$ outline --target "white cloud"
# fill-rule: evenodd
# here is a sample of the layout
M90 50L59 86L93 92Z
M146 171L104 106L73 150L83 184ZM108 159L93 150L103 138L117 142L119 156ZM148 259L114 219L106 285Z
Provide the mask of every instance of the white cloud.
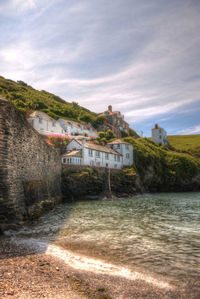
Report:
M187 135L188 133L188 135L193 134L200 134L200 125L196 125L198 126L191 127L180 131L179 134L183 135Z
M167 117L170 113L184 109L190 103L199 103L200 66L199 59L200 37L196 34L200 29L199 8L198 3L183 0L181 5L177 5L172 2L148 1L126 0L126 6L123 0L112 1L108 0L96 1L84 0L52 0L32 1L12 0L12 7L18 8L18 19L14 18L14 31L7 27L0 27L1 40L0 55L0 75L16 80L22 80L39 89L45 89L57 94L68 100L75 100L84 106L98 112L104 111L108 104L112 104L114 109L121 110L129 121L139 122L158 116Z
M18 9L23 11L36 8L36 0L12 0L11 5L12 6L13 6Z

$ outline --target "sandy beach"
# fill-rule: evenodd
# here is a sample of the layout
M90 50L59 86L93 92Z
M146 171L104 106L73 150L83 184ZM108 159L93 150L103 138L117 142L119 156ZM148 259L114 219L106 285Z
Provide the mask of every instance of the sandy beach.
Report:
M111 298L122 299L147 298L197 298L198 294L194 290L193 294L189 293L185 290L181 290L181 292L174 288L160 288L154 284L148 283L140 279L132 280L120 277L114 275L94 273L94 272L76 269L66 264L58 257L53 256L47 253L35 253L29 254L29 249L21 245L16 246L9 241L9 238L1 237L0 260L0 298L78 298L92 298L107 299Z

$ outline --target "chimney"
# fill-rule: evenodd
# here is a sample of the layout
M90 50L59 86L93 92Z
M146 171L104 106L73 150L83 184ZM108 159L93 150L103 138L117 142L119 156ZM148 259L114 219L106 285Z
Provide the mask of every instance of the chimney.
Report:
M84 165L86 159L85 155L86 156L85 146L86 144L86 138L83 138L82 141L82 164Z
M158 124L155 124L155 129L158 129L159 128Z
M108 107L108 112L111 112L112 114L112 106L110 104Z
M86 138L83 138L82 141L82 149L84 149L86 142Z

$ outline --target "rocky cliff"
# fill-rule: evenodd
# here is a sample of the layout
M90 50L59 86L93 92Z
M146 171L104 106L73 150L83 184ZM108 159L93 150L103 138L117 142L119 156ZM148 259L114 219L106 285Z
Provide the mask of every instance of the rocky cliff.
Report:
M136 174L133 169L127 169L121 170L111 169L109 174L108 170L102 167L77 166L63 166L62 179L62 188L63 196L65 200L94 199L103 198L111 195L119 197L125 197L132 196L139 193L143 191L139 178ZM110 191L109 188L109 180L110 182Z

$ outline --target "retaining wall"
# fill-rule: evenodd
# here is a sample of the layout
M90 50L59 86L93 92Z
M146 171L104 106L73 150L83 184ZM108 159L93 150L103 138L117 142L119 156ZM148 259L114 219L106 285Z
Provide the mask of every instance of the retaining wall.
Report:
M37 133L26 120L24 116L8 101L0 97L0 230L3 230L32 217L39 216L45 210L50 208L61 200L61 160L59 154L45 142L44 138Z

